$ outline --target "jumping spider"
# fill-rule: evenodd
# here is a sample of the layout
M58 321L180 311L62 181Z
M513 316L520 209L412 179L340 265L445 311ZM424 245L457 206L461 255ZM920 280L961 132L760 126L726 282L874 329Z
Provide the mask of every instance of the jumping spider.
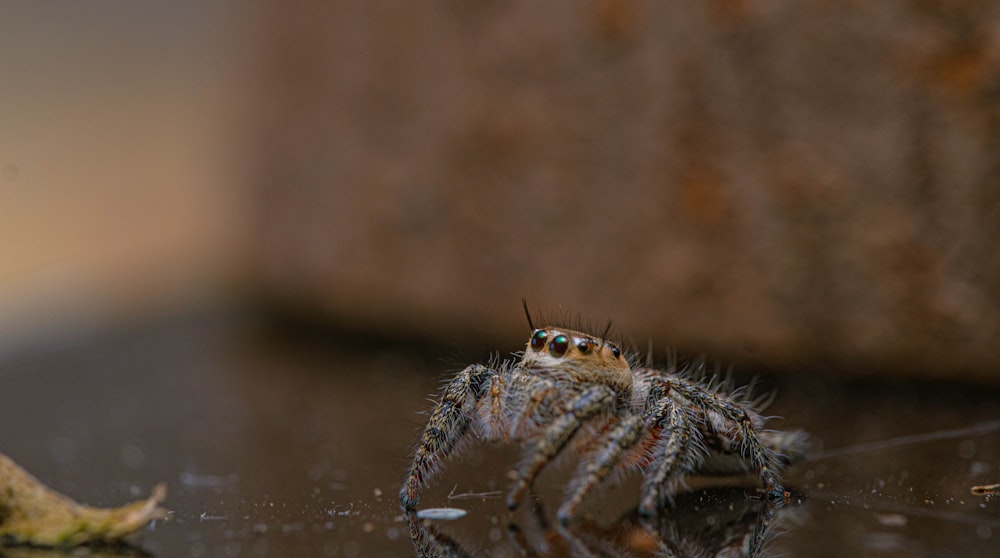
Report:
M581 461L556 516L561 523L569 523L587 496L615 471L640 470L645 477L638 511L649 517L662 507L684 477L691 474L732 475L756 471L771 500L786 497L778 475L779 468L805 457L805 433L763 430L766 420L741 390L725 394L719 386L696 378L704 363L681 369L674 362L666 371L639 366L634 358L628 359L618 344L594 335L555 326L535 328L525 306L532 333L521 358L487 365L474 364L461 371L447 384L427 423L400 494L402 508L412 510L418 503L421 490L456 446L470 435L492 442L526 442L527 447L506 502L511 510L518 506L542 469L569 446L580 454Z

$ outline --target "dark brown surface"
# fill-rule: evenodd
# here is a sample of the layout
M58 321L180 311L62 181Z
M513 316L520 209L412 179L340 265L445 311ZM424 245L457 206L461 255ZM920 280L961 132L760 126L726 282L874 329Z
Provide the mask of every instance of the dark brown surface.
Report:
M104 505L124 503L163 480L171 486L166 504L176 515L141 537L141 546L156 556L411 556L407 525L398 521L397 492L430 395L449 371L483 355L357 340L282 327L263 330L241 315L187 318L22 356L0 363L0 448L53 487L85 502ZM860 447L855 453L822 457L789 471L786 480L795 498L777 517L770 548L786 556L995 556L1000 520L999 503L969 494L973 485L997 481L1000 476L1000 431L995 423L978 433L906 441L897 447ZM805 369L782 375L779 398L769 411L785 417L780 426L807 428L814 436L818 451L996 421L998 393L941 383L909 385L890 382L836 383ZM507 524L514 521L536 545L543 540L528 509L509 516L500 499L448 500L448 494L505 489L504 473L518 459L515 449L477 446L447 467L424 497L424 506L452 506L470 510L465 518L435 525L477 555L513 556ZM708 521L726 520L749 504L741 490L684 498L670 520L692 539ZM584 534L643 543L616 517L637 502L638 490L633 479L588 505L598 526ZM552 513L566 471L554 470L543 475L539 493Z

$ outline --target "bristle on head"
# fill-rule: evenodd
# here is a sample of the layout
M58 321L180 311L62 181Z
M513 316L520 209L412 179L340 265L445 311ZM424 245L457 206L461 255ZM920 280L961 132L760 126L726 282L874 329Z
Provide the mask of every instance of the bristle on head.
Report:
M614 327L613 321L609 320L605 323L597 327L592 323L585 322L579 314L561 307L554 311L530 310L526 298L522 296L522 307L529 326L533 331L550 327L567 329L587 334L622 346L623 341L618 337Z
M522 297L522 302L523 308L530 328L533 332L536 328L533 324L529 309L527 304L526 297Z

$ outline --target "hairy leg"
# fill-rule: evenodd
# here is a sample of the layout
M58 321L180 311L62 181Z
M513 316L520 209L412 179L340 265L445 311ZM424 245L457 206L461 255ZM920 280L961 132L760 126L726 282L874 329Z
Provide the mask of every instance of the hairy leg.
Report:
M448 558L467 558L473 556L450 537L440 532L431 522L418 519L415 512L409 511L405 515L412 544L419 557Z
M406 480L400 492L401 505L406 509L413 509L418 502L420 489L435 472L443 459L447 456L468 430L478 401L484 397L490 378L496 375L497 371L479 364L466 367L447 385L426 426L416 451Z
M560 523L567 524L575 514L578 507L596 486L600 484L621 461L625 452L637 443L641 436L643 425L642 419L636 415L630 415L623 419L603 438L605 445L594 458L586 460L572 480L568 491L568 495L556 513Z
M663 503L664 494L673 489L672 483L688 473L697 460L705 454L696 436L691 420L680 405L675 402L667 395L663 395L656 403L645 420L650 428L662 428L663 435L661 443L656 446L659 454L654 464L655 468L651 476L647 476L644 486L639 508L639 513L644 516L653 516Z
M561 452L571 438L587 420L603 412L611 410L615 403L615 394L608 386L596 385L583 392L572 400L565 414L557 418L545 429L537 443L533 446L519 467L517 479L507 499L509 509L515 509L522 500L525 493L545 465Z
M783 497L784 490L775 471L779 465L773 451L761 443L752 420L746 410L721 395L690 386L683 382L672 383L673 389L695 404L707 410L718 414L735 425L737 432L740 454L747 459L759 474L762 482L770 497L778 499Z
M507 430L508 424L505 410L506 406L505 399L508 390L507 381L500 373L489 378L486 389L486 395L477 404L478 424L473 425L482 431L477 433L487 440L495 442L510 440L510 435Z
M537 431L538 425L537 421L542 420L543 411L552 404L547 401L554 396L557 396L559 391L555 383L544 379L533 379L531 387L526 389L521 386L509 387L507 392L515 394L513 398L506 403L508 410L513 410L514 414L510 418L505 435L510 439L524 439L529 438Z

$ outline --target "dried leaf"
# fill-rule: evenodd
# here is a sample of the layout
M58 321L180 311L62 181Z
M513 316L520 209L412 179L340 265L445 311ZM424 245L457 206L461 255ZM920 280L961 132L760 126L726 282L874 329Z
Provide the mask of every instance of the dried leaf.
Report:
M114 543L144 527L153 520L165 518L168 512L158 506L166 497L166 485L157 485L148 499L117 508L104 509L85 506L51 490L4 455L0 453L0 543L56 547L62 547L89 544Z

